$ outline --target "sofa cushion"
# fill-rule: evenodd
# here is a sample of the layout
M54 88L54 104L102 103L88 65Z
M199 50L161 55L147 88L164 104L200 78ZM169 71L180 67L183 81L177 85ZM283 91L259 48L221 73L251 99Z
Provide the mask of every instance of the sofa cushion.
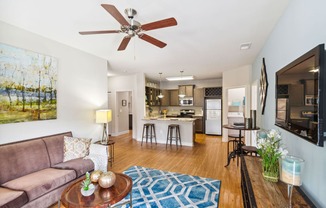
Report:
M28 198L25 192L21 191L18 191L0 187L0 207L3 208L18 208L28 202Z
M59 163L63 162L64 148L64 136L68 136L71 137L72 135L72 133L70 132L67 132L59 134L43 137L43 139L46 145L50 159L51 167Z
M91 144L91 139L86 138L82 138L70 137L64 136L64 157L63 162L70 160L87 156L89 153L89 148Z
M57 188L67 183L76 178L76 174L74 170L62 170L51 168L46 168L48 169L41 170L37 172L29 174L2 184L2 186L10 189L21 190L26 191L29 201L31 201Z
M4 183L28 174L50 167L50 162L47 150L45 144L42 139L38 139L32 140L22 142L3 145L0 146L0 162L1 166L0 177L0 184Z
M75 159L71 160L61 163L58 164L52 167L55 168L61 169L68 170L66 169L74 170L76 171L77 177L79 177L87 172L94 170L94 164L91 160L87 159L77 158L79 159Z

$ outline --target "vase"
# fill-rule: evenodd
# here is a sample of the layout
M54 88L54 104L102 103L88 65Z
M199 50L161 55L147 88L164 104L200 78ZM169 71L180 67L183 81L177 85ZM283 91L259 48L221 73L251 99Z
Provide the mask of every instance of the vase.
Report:
M263 164L263 174L262 172L263 177L266 181L273 182L278 182L279 178L279 165L277 160L277 163L272 164L264 163Z
M103 188L108 188L112 186L115 182L116 181L116 177L114 173L110 171L104 173L102 173L98 180L99 185Z
M95 190L95 187L92 183L91 185L90 183L89 188L88 190L84 190L84 188L81 188L81 194L84 196L89 196L93 194Z
M92 172L90 176L91 181L95 183L97 183L100 176L103 172L100 170L96 170Z
M278 174L279 173L267 172L263 172L263 177L266 181L273 182L278 182L279 179Z

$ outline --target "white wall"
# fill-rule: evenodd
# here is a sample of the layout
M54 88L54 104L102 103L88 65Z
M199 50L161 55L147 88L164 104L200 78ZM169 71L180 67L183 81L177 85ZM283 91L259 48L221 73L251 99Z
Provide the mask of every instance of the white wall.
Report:
M90 137L97 141L101 136L102 126L95 123L95 110L102 108L107 108L107 81L106 77L107 69L105 60L86 53L40 36L13 26L0 22L0 42L17 47L52 56L58 58L57 107L57 119L53 120L28 122L9 124L4 124L0 125L0 143L5 143L47 135L68 131L72 131L73 135L83 137Z
M133 128L132 137L137 139L137 134L139 127L140 123L140 119L144 118L145 108L145 101L144 97L145 93L145 77L143 73L139 73L134 75L118 76L108 78L109 103L109 108L113 109L113 118L110 124L110 132L114 135L118 135L126 131L119 132L119 122L118 118L119 114L117 113L119 110L119 106L117 103L117 93L122 92L131 92L132 96L132 101L131 105L133 114Z
M246 96L245 104L246 108L244 113L245 115L249 115L250 109L250 95L251 73L252 67L251 65L247 65L235 69L231 69L223 72L223 125L229 124L228 123L227 113L228 111L228 89L238 88L241 87L245 88L245 98ZM224 142L228 141L228 130L224 128L221 130L223 131L222 136L222 141ZM246 137L250 137L248 136L250 135L247 136L247 132L246 131Z
M254 62L252 80L259 80L261 66L263 57L265 57L268 81L269 83L266 102L265 113L262 117L261 126L266 129L279 129L282 133L282 139L290 154L298 156L305 160L305 165L303 183L302 187L309 196L321 207L326 207L326 147L319 147L275 126L275 72L277 71L303 54L319 44L326 43L326 11L325 13L326 4L326 0L292 0L289 5L286 11L273 31L261 52ZM258 103L258 110L260 110L260 104Z
M128 98L129 92L125 91L126 92L117 92L116 106L118 111L117 110L118 124L118 132L121 132L128 133L129 129L129 119ZM124 100L126 101L126 105L124 106L122 105L122 101Z

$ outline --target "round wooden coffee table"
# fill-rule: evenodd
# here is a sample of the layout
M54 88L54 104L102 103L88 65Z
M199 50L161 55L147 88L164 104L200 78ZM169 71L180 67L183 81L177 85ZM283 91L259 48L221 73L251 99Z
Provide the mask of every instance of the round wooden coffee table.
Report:
M68 187L64 190L61 196L61 203L66 207L72 208L93 207L115 207L111 205L113 205L120 201L124 198L130 193L130 200L123 204L130 204L130 207L132 207L132 196L131 192L132 188L132 179L128 176L124 174L120 173L115 173L116 177L116 182L112 187L108 188L102 188L97 183L94 193L90 196L85 197L81 195L81 183L85 178L85 177L79 180Z

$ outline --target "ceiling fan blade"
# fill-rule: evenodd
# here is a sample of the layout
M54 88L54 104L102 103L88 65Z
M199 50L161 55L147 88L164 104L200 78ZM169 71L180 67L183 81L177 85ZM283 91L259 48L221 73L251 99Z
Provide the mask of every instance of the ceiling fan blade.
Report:
M148 31L151 30L167 27L173 26L177 25L177 22L175 18L169 18L167 19L161 20L154 22L148 23L141 26L142 30Z
M104 30L102 31L87 31L79 32L79 34L84 35L88 35L99 34L103 34L116 33L120 33L120 30Z
M118 49L118 51L125 50L128 44L131 39L131 37L130 36L126 36L126 38L125 36L121 43Z
M167 44L152 37L148 35L144 34L139 34L139 36L138 34L139 38L152 44L160 48L162 48L166 46Z
M117 9L115 6L108 4L101 4L102 7L108 12L122 25L128 25L128 26L130 25L127 21L121 14Z

